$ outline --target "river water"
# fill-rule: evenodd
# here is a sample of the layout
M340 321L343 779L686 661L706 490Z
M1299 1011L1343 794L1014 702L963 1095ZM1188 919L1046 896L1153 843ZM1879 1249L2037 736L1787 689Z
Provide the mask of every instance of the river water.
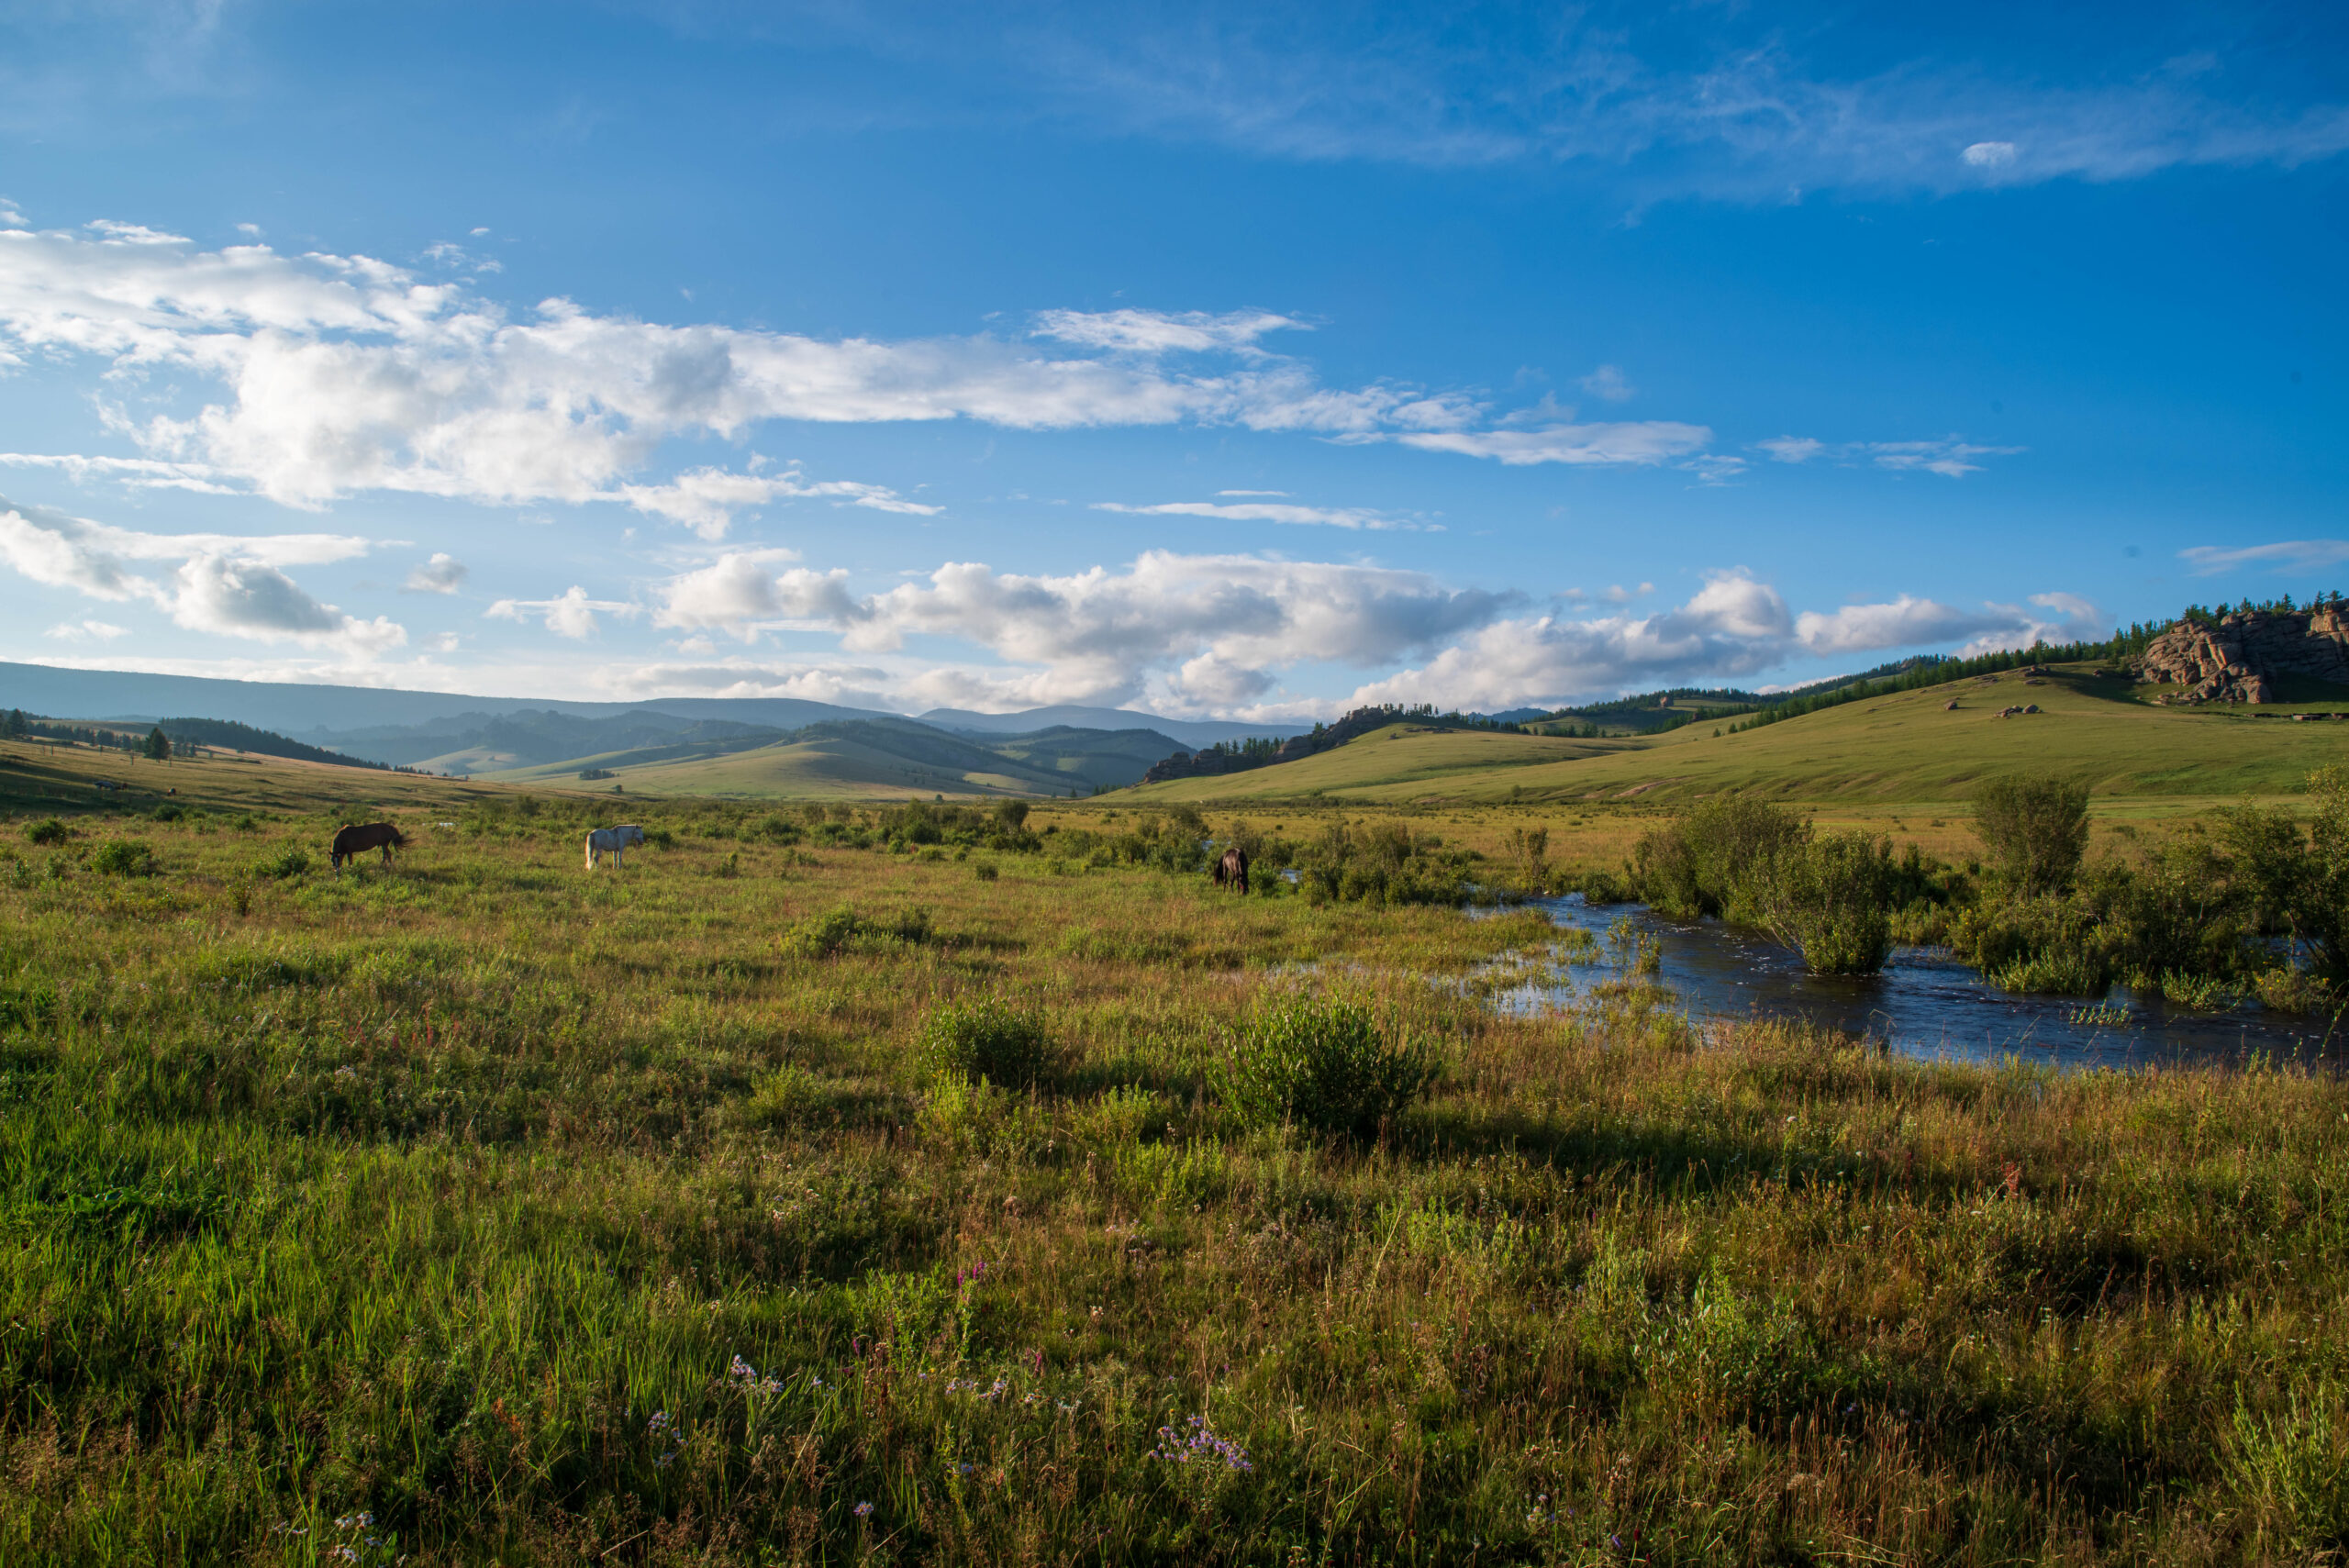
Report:
M1655 978L1691 1014L1713 1018L1796 1017L1919 1057L1995 1062L2015 1056L2075 1068L2246 1062L2253 1057L2341 1066L2349 1055L2349 1021L2268 1012L2253 1002L2220 1013L2173 1006L2160 995L2117 987L2103 1000L2014 995L1999 991L1941 950L1901 947L1877 976L1848 977L1810 975L1797 954L1762 936L1713 920L1680 923L1634 905L1590 906L1576 893L1516 906L1541 909L1556 926L1587 930L1603 943L1620 921L1660 946L1661 972ZM1612 973L1604 961L1538 968L1527 982L1491 993L1492 1005L1515 1012L1569 1006Z

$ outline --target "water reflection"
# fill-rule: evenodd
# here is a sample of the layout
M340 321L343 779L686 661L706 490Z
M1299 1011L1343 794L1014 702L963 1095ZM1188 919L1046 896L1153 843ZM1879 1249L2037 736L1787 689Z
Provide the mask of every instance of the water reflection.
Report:
M1806 972L1798 955L1758 935L1712 920L1681 923L1638 906L1590 906L1577 894L1530 901L1560 927L1586 930L1602 941L1620 920L1661 941L1661 981L1691 1013L1712 1017L1797 1017L1920 1057L1995 1062L2017 1054L2069 1068L2143 1066L2151 1063L2241 1062L2251 1056L2341 1065L2349 1040L2349 1019L2309 1018L2265 1011L2253 1002L2221 1013L2174 1007L2160 995L2117 987L2099 1007L2085 999L2014 995L1998 991L1939 949L1898 948L1884 973L1867 977L1819 976ZM1572 973L1553 968L1524 984L1491 992L1492 1005L1511 1011L1537 1011L1566 1004L1582 993ZM1583 968L1586 981L1604 972Z

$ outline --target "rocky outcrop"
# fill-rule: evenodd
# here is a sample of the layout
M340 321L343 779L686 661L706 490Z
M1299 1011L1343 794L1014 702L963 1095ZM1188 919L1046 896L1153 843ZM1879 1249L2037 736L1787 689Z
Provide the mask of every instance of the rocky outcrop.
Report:
M2139 681L2181 686L2156 700L2173 704L2232 703L2266 704L2281 700L2276 682L2282 677L2308 678L2349 686L2349 605L2338 600L2306 611L2258 611L2223 616L2216 625L2180 620L2154 639L2134 662Z

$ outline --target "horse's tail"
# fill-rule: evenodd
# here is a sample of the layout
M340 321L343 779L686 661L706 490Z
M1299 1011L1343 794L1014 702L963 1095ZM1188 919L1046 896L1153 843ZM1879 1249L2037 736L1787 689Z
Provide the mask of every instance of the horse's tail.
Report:
M585 840L584 865L583 869L593 869L596 862L594 835L591 830Z

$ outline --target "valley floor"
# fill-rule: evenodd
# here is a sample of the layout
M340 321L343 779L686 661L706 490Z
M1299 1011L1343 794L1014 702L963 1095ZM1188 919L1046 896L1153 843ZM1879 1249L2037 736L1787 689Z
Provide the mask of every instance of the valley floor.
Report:
M1695 1026L1630 985L1573 1015L1509 1019L1478 1004L1476 966L1548 939L1532 918L1221 895L1204 882L1032 854L890 853L777 844L759 815L683 803L641 808L665 844L588 874L578 842L604 804L386 779L258 769L235 791L190 767L179 820L69 811L45 844L25 830L54 807L19 795L0 860L0 1561L54 1562L2318 1562L2349 1548L2349 1368L2337 1326L2349 1294L2349 1084L2287 1070L2071 1075L1916 1064L1787 1028ZM1218 1093L1218 1064L1253 1008L1298 985L1353 992L1443 1062L1431 1098L1364 1141L1250 1125ZM1038 1082L1006 1088L932 1076L917 1044L936 1008L985 995L1040 1018L1054 1057ZM326 874L325 839L372 788L417 840L397 863ZM140 841L158 874L105 875L106 844ZM1459 817L1462 840L1503 830L1497 813Z

